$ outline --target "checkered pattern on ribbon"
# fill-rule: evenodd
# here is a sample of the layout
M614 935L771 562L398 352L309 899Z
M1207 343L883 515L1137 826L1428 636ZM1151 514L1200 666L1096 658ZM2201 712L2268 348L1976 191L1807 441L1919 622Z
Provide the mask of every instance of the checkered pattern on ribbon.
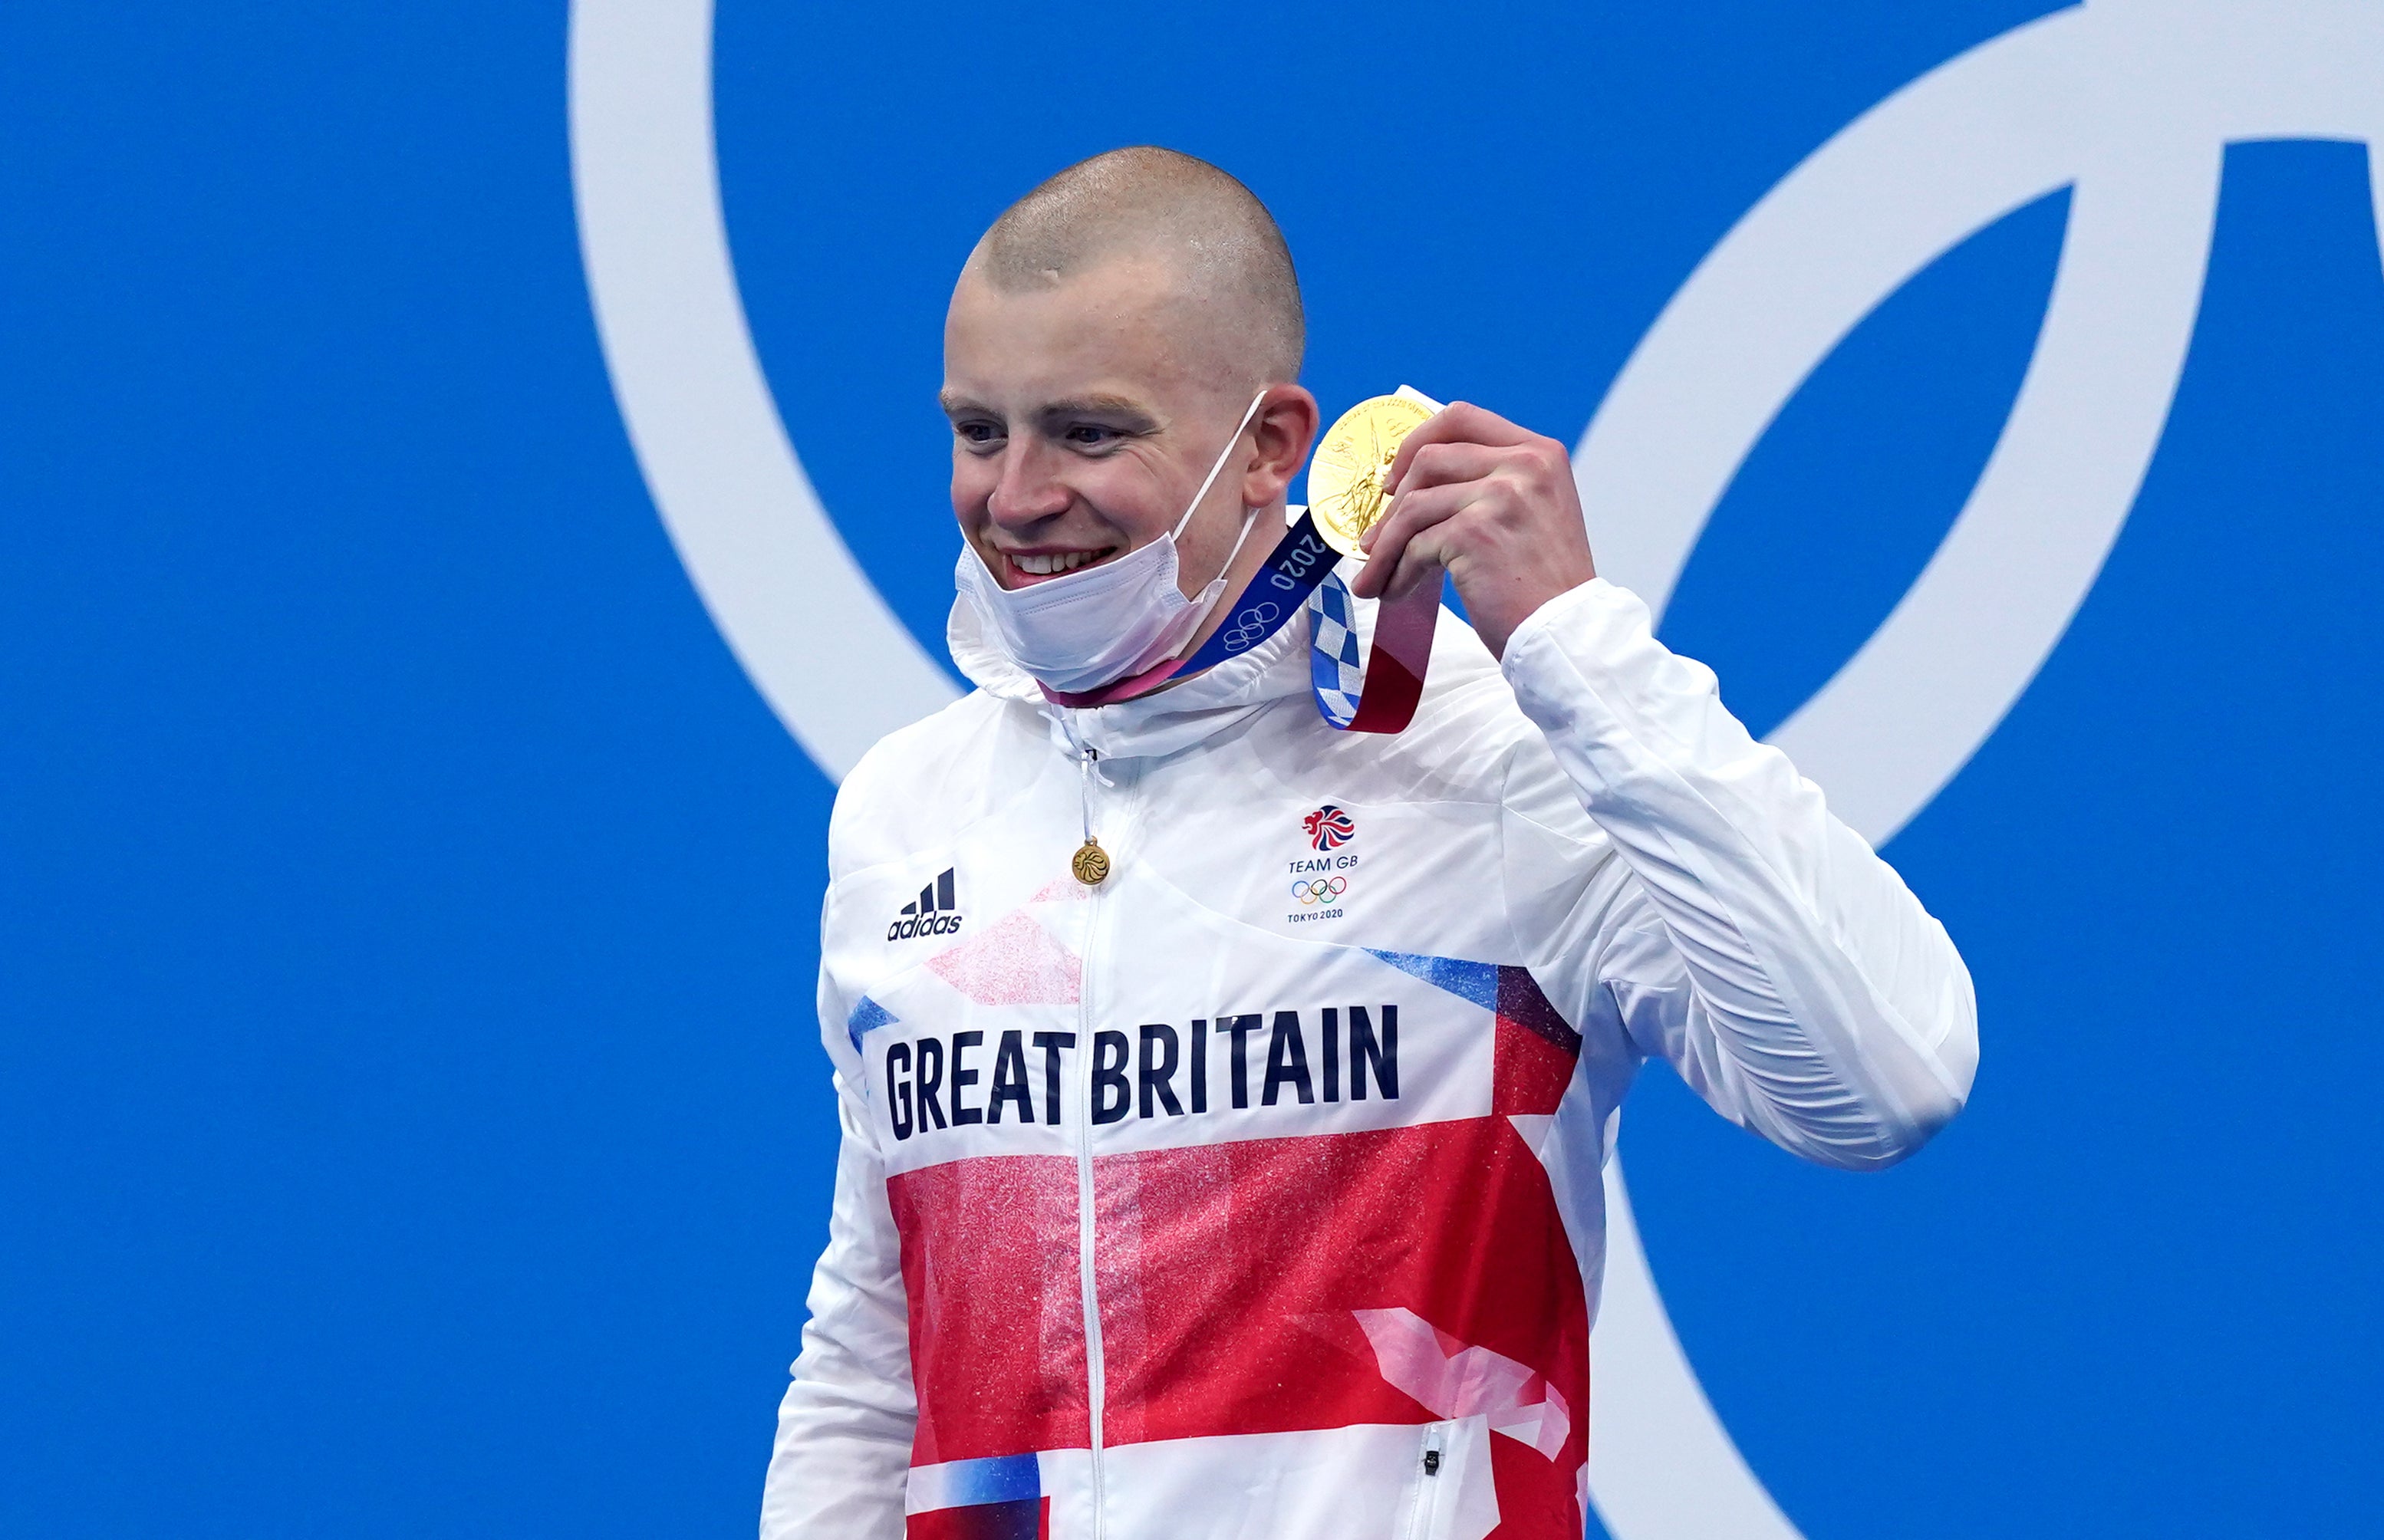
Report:
M1339 575L1331 573L1313 591L1307 602L1311 629L1310 666L1312 689L1321 714L1334 728L1346 730L1357 715L1363 682L1360 643L1354 622L1354 602Z

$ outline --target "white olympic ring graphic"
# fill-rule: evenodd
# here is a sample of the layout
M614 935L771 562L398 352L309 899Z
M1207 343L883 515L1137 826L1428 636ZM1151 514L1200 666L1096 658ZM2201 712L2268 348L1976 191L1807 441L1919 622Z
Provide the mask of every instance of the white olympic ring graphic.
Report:
M1233 617L1235 623L1233 628L1223 634L1223 645L1229 652L1237 652L1254 645L1268 635L1265 627L1282 612L1273 602L1262 602L1259 604L1243 609Z
M1330 877L1294 882L1291 886L1292 894L1303 906L1310 906L1342 896L1347 891L1347 882L1345 876L1336 876Z
M1983 43L1899 90L1830 139L1761 199L1688 276L1608 390L1573 457L1601 570L1661 610L1711 510L1779 409L1858 321L1942 254L2028 202L2074 189L2053 293L2023 384L1979 483L1918 579L1856 655L1773 735L1852 826L1880 844L1926 805L1993 730L2062 637L2124 522L2167 416L2200 297L2225 145L2255 139L2330 139L2384 144L2384 8L2368 0L2088 0ZM573 173L585 263L607 367L651 493L697 590L756 687L825 774L838 778L883 734L949 702L952 686L855 565L801 467L761 374L728 255L712 140L712 0L573 0L568 66ZM1604 1168L1608 1261L1597 1323L1589 1492L1615 1540L1794 1540L1798 1534L1746 1466L1700 1389L1657 1294L1616 1160ZM1561 1186L1566 1130L1552 1126L1541 1155ZM2376 200L2384 212L2384 155L2370 155Z

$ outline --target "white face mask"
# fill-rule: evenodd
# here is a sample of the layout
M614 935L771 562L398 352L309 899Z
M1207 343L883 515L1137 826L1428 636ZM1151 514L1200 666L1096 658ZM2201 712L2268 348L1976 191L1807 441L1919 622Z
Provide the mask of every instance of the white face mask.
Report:
M1012 591L1002 588L974 547L966 541L956 570L956 586L977 615L986 633L1014 664L1051 689L1068 694L1090 690L1154 666L1179 652L1223 594L1225 578L1255 520L1255 511L1245 507L1242 530L1219 574L1195 599L1186 599L1180 587L1176 541L1215 481L1265 396L1262 391L1252 402L1178 523L1167 535L1114 560Z

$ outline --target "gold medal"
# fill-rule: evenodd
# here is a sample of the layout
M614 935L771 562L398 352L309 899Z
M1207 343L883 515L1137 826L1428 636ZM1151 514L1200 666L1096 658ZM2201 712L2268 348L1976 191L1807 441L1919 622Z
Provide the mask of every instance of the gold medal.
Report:
M1075 879L1088 887L1099 886L1111 873L1111 860L1097 840L1088 836L1072 857L1071 867Z
M1390 503L1384 479L1407 435L1433 416L1431 408L1402 395L1384 395L1365 400L1347 411L1322 437L1309 469L1308 491L1310 514L1318 532L1328 544L1344 554L1362 557L1359 540L1382 518Z

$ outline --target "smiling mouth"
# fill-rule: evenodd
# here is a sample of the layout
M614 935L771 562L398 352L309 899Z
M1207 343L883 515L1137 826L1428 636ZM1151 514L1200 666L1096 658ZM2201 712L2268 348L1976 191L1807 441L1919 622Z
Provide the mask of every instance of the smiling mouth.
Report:
M1116 554L1120 548L1110 547L1098 550L1035 553L1001 553L1013 577L1023 583L1030 583L1062 576L1099 563Z

